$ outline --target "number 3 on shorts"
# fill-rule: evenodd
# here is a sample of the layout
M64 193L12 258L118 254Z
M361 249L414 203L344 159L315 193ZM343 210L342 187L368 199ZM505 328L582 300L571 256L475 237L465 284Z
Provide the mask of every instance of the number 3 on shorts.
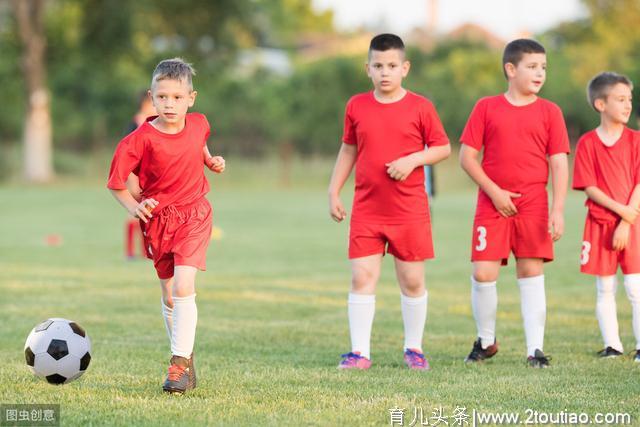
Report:
M482 226L478 226L476 230L478 234L478 243L475 248L478 251L482 251L486 249L487 245L487 239L486 241L487 232L486 227Z
M585 265L589 262L589 258L591 247L591 243L587 241L583 241L581 255L580 261L581 265Z

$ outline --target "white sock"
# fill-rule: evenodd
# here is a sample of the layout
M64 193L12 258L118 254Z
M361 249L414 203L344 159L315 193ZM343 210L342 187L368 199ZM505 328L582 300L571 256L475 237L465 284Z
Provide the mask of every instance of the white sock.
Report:
M596 314L603 339L605 347L611 347L623 353L623 347L619 335L619 329L617 317L616 292L617 288L616 276L596 276L596 283L597 296L596 303Z
M169 339L171 342L172 333L172 329L173 325L172 320L173 308L170 307L166 305L163 298L161 296L161 300L162 314L163 316L166 329Z
M495 332L497 305L497 293L496 282L477 282L473 276L471 278L471 300L473 313L477 328L477 335L481 340L481 345L483 349L495 343Z
M634 334L636 341L636 350L640 350L640 274L630 274L624 276L624 283L626 292L629 300L632 306L632 321Z
M422 342L427 313L428 292L425 289L425 294L420 297L408 297L401 293L401 308L404 326L404 349L419 349L422 353Z
M196 294L184 297L173 297L174 306L173 309L173 324L171 342L171 350L173 355L186 358L190 358L193 350L194 344L197 320L197 307L195 301Z
M349 293L348 300L348 313L350 333L351 338L352 352L360 352L360 355L370 359L370 342L372 326L375 312L375 295L370 295Z
M520 289L521 301L521 309L523 320L528 356L534 356L535 349L543 350L546 315L546 300L544 282L544 274L538 276L518 279L518 284Z

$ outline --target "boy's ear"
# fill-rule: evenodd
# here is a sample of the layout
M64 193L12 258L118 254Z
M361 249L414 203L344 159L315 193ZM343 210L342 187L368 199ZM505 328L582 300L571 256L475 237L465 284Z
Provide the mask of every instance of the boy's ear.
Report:
M601 113L603 112L605 108L606 100L602 98L599 98L594 101L594 106L597 111Z
M189 107L193 107L194 103L195 103L195 99L197 95L197 90L196 92L195 90L190 92L190 98Z
M403 78L407 76L410 69L411 65L410 61L406 60L402 63L402 74Z
M516 71L516 66L512 63L509 62L504 65L505 73L506 73L508 78L512 78L515 77Z
M369 67L369 63L367 62L363 65L365 66L365 70L367 74L367 76L371 77Z

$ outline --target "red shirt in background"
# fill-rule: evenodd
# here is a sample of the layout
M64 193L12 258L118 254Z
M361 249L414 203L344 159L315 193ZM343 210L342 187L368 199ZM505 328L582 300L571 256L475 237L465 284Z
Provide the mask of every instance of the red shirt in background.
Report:
M533 103L523 106L514 106L502 95L482 98L476 104L469 118L461 137L461 142L479 151L483 148L482 167L487 176L504 190L522 194L520 198L512 199L521 215L548 216L546 186L549 174L548 156L561 153L569 153L570 149L568 136L562 112L557 105L543 98L537 98ZM489 197L480 189L478 197L476 216L492 216L499 215Z
M615 201L627 205L634 189L640 182L640 139L638 133L626 127L617 142L610 147L605 145L594 130L588 132L581 137L577 145L573 179L573 189L582 190L590 186L595 186ZM618 221L619 216L613 212L588 198L585 204L588 208L590 216L598 222L609 223Z
M423 221L429 218L428 198L425 191L424 178L424 171L422 167L415 168L405 181L397 181L388 176L385 164L407 155L423 150L427 146L449 145L449 140L444 130L433 104L427 99L410 91L399 101L387 104L377 101L372 91L353 96L348 102L346 108L343 139L344 143L357 145L355 184L352 221L375 224L400 224Z
M131 172L138 175L143 198L155 198L159 203L157 211L170 204L178 207L191 204L206 195L209 190L209 184L204 174L202 149L210 135L210 126L205 116L199 113L187 113L183 130L176 134L169 134L159 131L149 123L155 117L150 117L137 129L123 139L117 146L111 165L107 187L115 190L126 189L126 180Z

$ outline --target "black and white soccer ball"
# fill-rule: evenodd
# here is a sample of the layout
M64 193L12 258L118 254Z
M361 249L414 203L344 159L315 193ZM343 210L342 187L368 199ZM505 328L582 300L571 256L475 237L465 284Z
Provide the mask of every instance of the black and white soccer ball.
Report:
M75 322L61 318L51 318L35 326L27 337L24 349L26 361L29 368L35 375L45 378L50 384L61 384L68 383L80 377L87 369L91 360L91 341L86 331Z

